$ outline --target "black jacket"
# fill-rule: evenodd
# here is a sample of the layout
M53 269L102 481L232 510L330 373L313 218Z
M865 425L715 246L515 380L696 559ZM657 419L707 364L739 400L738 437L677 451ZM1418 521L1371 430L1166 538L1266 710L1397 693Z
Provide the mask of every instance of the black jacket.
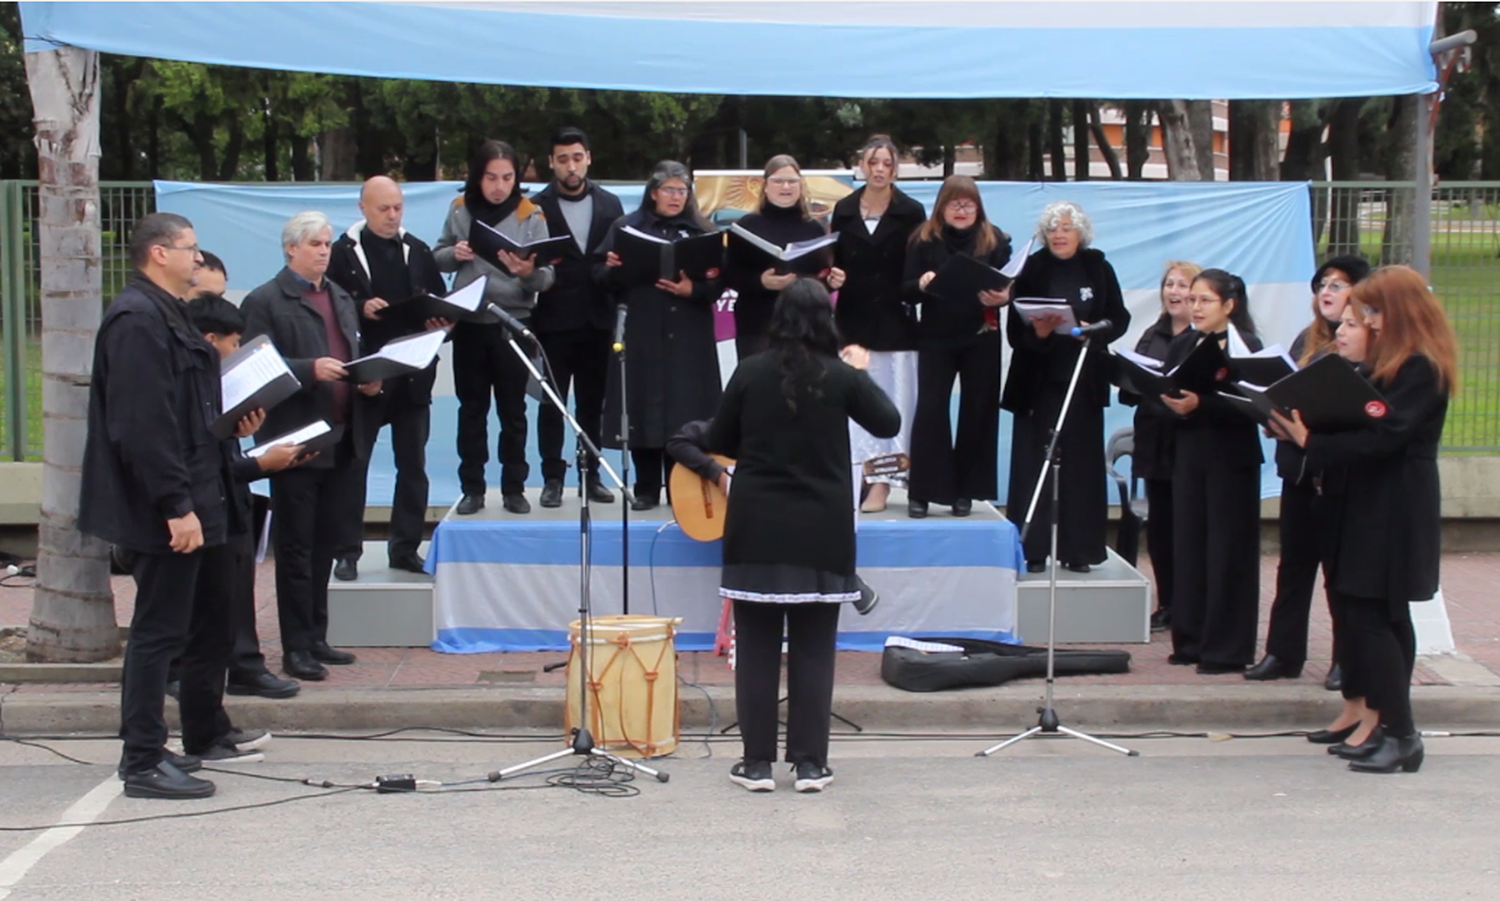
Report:
M1274 457L1278 476L1295 484L1306 478L1303 450L1291 442L1277 441ZM1288 355L1301 366L1301 359L1311 330L1311 326L1302 330L1292 344ZM1314 360L1323 353L1314 354Z
M1122 388L1119 397L1123 404L1137 406L1133 428L1132 474L1137 478L1166 480L1171 478L1175 444L1174 428L1179 417L1156 397L1142 397ZM1173 338L1171 316L1164 313L1141 336L1135 349L1136 353L1159 360L1165 360Z
M829 228L841 236L835 247L835 266L844 270L847 278L840 290L835 318L844 341L878 351L907 351L917 349L917 322L910 306L902 300L902 288L910 236L927 218L922 204L893 187L890 203L872 235L867 229L859 212L864 187L835 204Z
M780 292L766 288L760 280L766 268L763 255L745 249L738 241L731 241L726 248L724 259L723 286L736 292L734 314L737 346L750 347L757 351L763 348L773 309ZM821 221L801 218L799 209L773 210L769 212L753 212L741 218L736 225L774 244L783 245L821 237L828 232ZM826 258L828 250L816 252Z
M78 527L82 531L129 550L148 553L170 553L168 520L195 513L201 524L206 546L225 543L229 516L226 495L224 443L208 430L221 411L219 354L192 326L182 302L137 272L108 307L96 337L88 405L88 430L82 464Z
M1085 246L1076 252L1092 291L1092 297L1074 307L1074 315L1082 322L1096 322L1107 319L1113 324L1109 331L1096 335L1088 345L1089 356L1080 378L1079 397L1102 407L1109 404L1110 383L1114 380L1114 367L1106 348L1129 328L1130 318L1115 272L1101 251ZM1000 407L1019 415L1028 415L1044 383L1058 371L1052 356L1067 353L1069 362L1075 361L1079 340L1063 333L1055 333L1044 339L1038 337L1029 323L1012 308L1008 312L1006 327L1013 353ZM1054 273L1061 262L1047 248L1032 254L1012 288L1012 298L1049 297Z
M540 294L531 318L531 328L537 332L558 332L584 328L611 329L613 313L609 293L595 283L588 252L580 251L575 240L563 248L562 259L553 264L555 278L552 287ZM597 247L608 233L610 226L624 214L621 202L615 194L592 182L587 182L587 192L594 202L590 230L584 243L590 252ZM572 235L562 209L563 202L554 182L531 198L542 210L551 236Z
M350 227L332 246L327 277L349 294L360 313L362 347L358 349L359 354L373 353L390 341L420 332L417 328L363 316L363 302L375 296L371 286L369 266L360 239L366 220L361 220ZM428 244L403 229L400 233L406 259L410 285L404 297L382 298L389 303L396 303L421 293L428 293L441 297L448 291ZM388 380L384 388L387 398L402 392L416 403L430 403L437 365L436 361L421 373Z
M285 267L274 278L251 291L240 306L246 317L245 341L267 334L303 387L300 391L269 410L259 435L272 439L318 420L332 421L334 394L331 384L317 381L314 374L314 360L330 355L323 317L305 298L300 280ZM353 432L356 452L363 460L373 442L372 433L379 428L378 408L350 384L351 410L347 428ZM353 354L360 354L362 346L355 301L336 281L324 278L341 329ZM314 468L332 468L335 454L324 453L301 465Z
M1194 468L1218 471L1259 467L1263 461L1259 428L1256 424L1217 392L1210 392L1199 395L1199 406L1185 417L1179 417L1175 435L1175 456L1178 463L1185 461ZM1180 363L1196 345L1200 332L1188 330L1175 337L1169 347L1164 368L1168 370ZM1243 335L1245 343L1253 352L1262 349L1262 344L1255 335ZM1217 336L1209 336L1204 340L1215 340Z
M1384 599L1396 607L1433 597L1438 586L1441 545L1440 494L1437 458L1449 397L1437 384L1437 371L1425 357L1415 356L1407 360L1388 383L1376 383L1387 404L1387 413L1368 428L1327 434L1312 433L1306 445L1306 465L1309 473L1345 468L1346 487L1332 502L1337 533L1329 569L1333 589L1360 598Z
M985 309L977 297L961 301L929 294L919 287L921 276L928 271L937 272L955 252L942 235L930 241L919 241L911 247L906 259L901 295L908 304L921 307L920 320L918 327L918 344L923 347L953 347L975 342L986 324ZM1001 268L1011 259L1011 238L990 224L997 238L995 248L981 261L995 268ZM996 308L997 319L1004 310Z

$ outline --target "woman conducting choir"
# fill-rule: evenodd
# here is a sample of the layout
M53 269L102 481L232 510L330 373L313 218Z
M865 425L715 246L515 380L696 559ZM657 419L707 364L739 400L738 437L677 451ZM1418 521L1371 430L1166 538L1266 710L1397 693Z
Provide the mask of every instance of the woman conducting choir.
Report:
M1151 629L1157 631L1170 627L1173 584L1173 563L1172 472L1175 444L1175 423L1178 416L1155 397L1142 397L1122 389L1120 396L1122 403L1137 405L1133 427L1132 476L1143 480L1150 514L1146 527L1158 609L1151 616ZM1170 260L1166 265L1160 287L1161 313L1157 321L1142 334L1135 349L1136 353L1158 360L1165 360L1172 340L1191 327L1190 297L1192 281L1203 270L1196 263Z
M876 435L887 438L899 431L900 414L884 393L860 370L867 358L859 347L845 351L853 366L840 359L840 342L827 292L815 281L801 278L783 292L773 311L766 352L740 362L729 382L708 433L709 450L736 459L724 539L720 595L733 601L737 648L736 699L743 740L743 759L731 769L731 780L752 791L773 791L772 763L776 758L778 690L784 634L787 647L788 693L786 760L794 766L797 791L819 791L833 779L827 762L839 603L858 601L848 422L851 418Z
M908 514L913 519L927 516L930 501L950 506L954 516L968 516L974 499L994 499L997 495L998 396L1001 346L998 324L999 307L1009 301L1009 292L983 291L971 297L940 296L927 292L938 272L951 257L965 255L998 269L1004 266L1011 256L1011 239L988 221L975 181L967 176L950 176L943 184L930 217L913 233L904 271L903 298L921 311L918 329L918 395L912 435ZM955 376L961 383L956 440L951 423L950 406Z
M1199 674L1240 673L1253 660L1259 596L1260 438L1256 424L1218 395L1181 391L1178 397L1162 395L1160 401L1178 415L1173 475L1174 511L1174 592L1171 606L1173 651L1168 662L1180 665L1196 664ZM1169 369L1181 362L1202 340L1227 345L1229 329L1234 328L1252 351L1260 349L1243 280L1223 270L1207 269L1192 282L1190 301L1194 330L1180 335L1172 342L1165 365Z
M1111 397L1108 345L1126 331L1130 320L1115 272L1102 252L1092 247L1093 229L1089 217L1075 203L1060 201L1046 205L1038 221L1035 234L1046 245L1030 259L1012 287L1012 296L1066 300L1080 326L1108 321L1109 327L1086 339L1072 336L1056 314L1028 320L1012 306L1007 322L1007 333L1013 352L1001 407L1014 415L1007 512L1012 521L1022 525L1044 464L1049 435L1055 426L1079 355L1087 353L1076 391L1058 441L1063 477L1059 486L1058 563L1075 572L1089 572L1091 565L1104 562L1107 500L1104 472L1103 412ZM1041 571L1049 554L1052 517L1051 490L1043 489L1023 547L1029 571Z
M734 311L737 356L741 361L763 350L772 311L778 295L798 278L797 272L777 274L775 267L767 267L765 256L732 240L728 244L723 278L724 286L736 292ZM764 168L764 188L759 208L736 221L737 226L778 246L819 238L828 233L824 224L811 216L800 166L792 156L783 154L771 158ZM843 270L826 268L818 273L830 289L839 289L845 280ZM829 251L814 251L812 257L819 261L827 261Z
M835 264L846 276L835 307L837 325L844 340L869 350L868 374L894 402L902 415L902 430L892 439L879 439L855 423L851 423L851 447L855 466L877 457L910 452L912 423L917 398L917 323L910 306L903 302L901 288L910 238L927 217L921 204L894 186L899 154L889 137L875 135L860 152L860 165L866 184L834 205L830 228L840 236L835 248ZM882 512L886 507L893 475L867 477L870 492L861 505L864 512Z
M1307 655L1309 613L1320 559L1318 542L1325 528L1316 511L1317 490L1310 476L1303 471L1303 454L1293 443L1279 442L1275 452L1276 469L1282 480L1279 523L1280 557L1276 579L1276 594L1270 612L1264 657L1246 671L1245 678L1254 681L1295 678L1301 674ZM1369 264L1357 256L1339 256L1324 262L1311 279L1313 322L1296 337L1290 353L1302 367L1335 348L1335 336L1354 285L1369 274ZM1341 677L1335 640L1334 661L1325 679L1325 686L1337 691Z
M1335 535L1328 562L1345 682L1353 680L1379 718L1379 727L1364 735L1366 722L1348 740L1353 770L1379 773L1416 772L1424 760L1423 744L1413 722L1409 681L1416 655L1409 602L1433 597L1438 587L1441 533L1439 476L1436 458L1450 396L1457 379L1456 338L1440 304L1420 274L1404 265L1380 268L1354 288L1350 303L1372 332L1366 362L1372 382L1385 398L1365 428L1324 434L1309 431L1295 411L1291 420L1276 414L1274 429L1305 451L1308 470L1324 472L1342 467L1346 484L1329 511ZM1351 725L1341 717L1333 727Z
M676 280L664 278L650 284L625 284L621 276L623 262L614 251L618 231L628 226L652 236L672 240L708 233L714 228L699 211L692 190L692 179L686 167L677 161L663 161L656 166L646 186L640 209L617 220L594 253L595 281L613 290L618 302L629 309L626 327L626 386L630 433L627 437L636 474L633 509L646 511L659 505L671 462L665 451L667 440L687 422L711 417L722 393L713 319L714 304L720 293L716 270L709 279L696 282L680 271ZM610 366L603 427L606 446L620 446L621 404L618 367Z

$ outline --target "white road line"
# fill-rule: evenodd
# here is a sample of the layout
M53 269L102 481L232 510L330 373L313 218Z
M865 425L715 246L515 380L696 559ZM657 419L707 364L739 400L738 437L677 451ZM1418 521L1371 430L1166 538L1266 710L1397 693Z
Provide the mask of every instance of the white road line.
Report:
M50 828L0 862L0 901L4 901L24 876L51 851L61 846L83 831L83 826ZM92 823L123 790L123 783L112 773L107 779L68 808L59 819L59 823Z

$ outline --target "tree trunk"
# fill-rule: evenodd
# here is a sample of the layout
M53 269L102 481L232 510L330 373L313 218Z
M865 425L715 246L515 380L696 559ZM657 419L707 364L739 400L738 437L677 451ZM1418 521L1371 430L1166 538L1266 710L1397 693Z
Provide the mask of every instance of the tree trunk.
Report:
M1048 101L1048 144L1051 160L1050 178L1054 181L1066 181L1066 153L1063 135L1063 120L1064 112L1061 100L1053 99Z
M322 167L321 179L325 181L344 182L355 181L357 173L356 148L354 141L354 130L351 126L324 130L319 139Z
M1200 169L1196 135L1189 121L1189 101L1171 100L1159 104L1158 113L1163 133L1163 145L1168 167L1169 180L1184 181L1210 180L1213 176L1210 168L1206 178Z
M1286 181L1319 181L1325 178L1324 163L1326 155L1322 137L1327 124L1319 112L1319 101L1291 101L1291 126L1286 149L1280 168L1280 179ZM1326 223L1329 199L1327 189L1310 188L1313 240L1315 246L1321 242Z
M1329 153L1332 177L1335 182L1352 182L1359 180L1359 115L1366 98L1346 98L1337 101L1329 122ZM1336 187L1330 190L1329 240L1326 252L1329 256L1358 253L1360 248L1359 212L1361 189L1354 187Z
M1194 147L1197 158L1198 170L1202 181L1216 181L1216 163L1213 145L1214 132L1212 102L1207 100L1187 102L1188 123L1194 135Z
M268 111L263 117L263 126L262 145L264 160L264 177L267 182L279 181L279 123L273 114Z
M1032 119L1028 126L1028 152L1027 177L1029 181L1038 182L1045 180L1044 120L1041 115Z
M242 117L232 114L229 118L229 136L219 168L219 180L225 182L234 181L238 173L239 161L244 145L245 135Z
M290 137L291 155L291 164L293 180L301 182L313 181L312 168L308 150L308 138L295 133Z
M956 143L950 140L943 148L942 165L944 178L950 177L954 174L956 165Z
M1391 181L1413 182L1417 177L1416 127L1422 106L1419 96L1409 94L1395 97L1388 130L1391 139L1386 164L1386 178ZM1415 204L1431 200L1418 198L1413 188L1391 188L1388 193L1386 221L1382 237L1380 262L1384 265L1413 263L1414 246Z
M99 53L64 45L58 49L25 54L27 78L34 107L39 180L37 226L41 284L43 409L46 426L42 495L38 533L37 578L27 636L28 659L53 662L84 662L108 659L119 654L120 642L109 578L108 546L76 529L81 466L87 431L87 415L93 346L103 311L98 173L99 152Z
M148 120L148 178L155 180L161 178L160 123L164 99L159 93L153 97Z
M1280 115L1283 102L1272 100L1229 101L1229 175L1231 180L1244 181L1275 181L1278 173Z
M1131 180L1142 180L1144 167L1150 158L1149 143L1151 132L1151 112L1149 104L1142 101L1127 101L1124 105L1126 122L1125 127L1125 139L1127 178Z
M1123 176L1118 156L1111 144L1103 127L1099 105L1090 103L1088 109L1088 118L1089 130L1095 143L1099 148L1109 170L1111 180L1121 180Z
M1071 122L1073 130L1073 175L1075 181L1084 181L1090 179L1090 161L1087 101L1074 99L1071 104Z

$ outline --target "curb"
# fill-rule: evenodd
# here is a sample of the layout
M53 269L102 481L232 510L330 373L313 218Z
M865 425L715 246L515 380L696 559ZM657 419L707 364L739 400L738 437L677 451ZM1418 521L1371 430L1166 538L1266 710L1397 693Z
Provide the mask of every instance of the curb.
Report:
M0 664L0 684L59 683L118 683L122 680L123 660L114 662L73 664L69 663L32 663Z
M564 719L564 688L501 686L491 688L379 689L305 691L291 700L226 697L226 709L245 726L284 732L363 732L422 727L479 730L561 730ZM1336 712L1338 696L1315 686L1063 686L1057 688L1054 705L1064 724L1097 731L1189 731L1260 732L1319 728ZM840 686L835 692L833 711L873 732L988 731L1007 734L1035 725L1044 687L1040 680L1016 685L929 694L910 694L882 685ZM81 733L115 735L119 726L119 694L114 691L38 691L0 695L0 735ZM1500 686L1413 686L1412 697L1419 725L1425 729L1500 729ZM734 692L731 687L682 688L679 693L681 731L691 733L722 729L735 720ZM177 705L168 704L168 723L177 726ZM835 720L835 732L846 729Z

